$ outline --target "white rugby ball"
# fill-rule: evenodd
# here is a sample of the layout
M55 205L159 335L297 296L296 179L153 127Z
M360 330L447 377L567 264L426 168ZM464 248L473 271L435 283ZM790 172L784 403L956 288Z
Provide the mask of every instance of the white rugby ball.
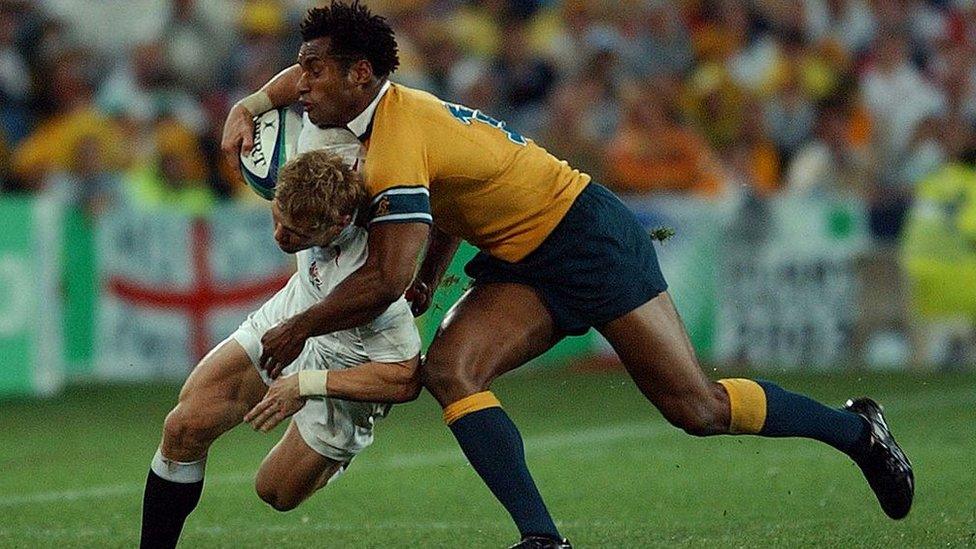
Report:
M248 154L240 153L240 168L246 183L259 195L268 200L272 200L279 170L296 153L298 139L302 125L302 117L286 108L277 108L255 117L254 146Z

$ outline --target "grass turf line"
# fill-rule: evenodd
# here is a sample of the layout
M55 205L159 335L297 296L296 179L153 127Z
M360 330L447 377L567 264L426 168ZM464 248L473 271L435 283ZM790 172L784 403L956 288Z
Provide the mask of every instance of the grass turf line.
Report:
M524 434L531 469L563 531L579 547L718 546L968 546L976 543L973 412L976 407L976 375L923 376L906 374L822 375L768 374L784 386L838 405L849 396L872 395L885 405L894 432L915 463L918 488L916 507L905 522L885 519L855 465L823 444L801 440L765 440L752 437L692 438L668 426L643 399L626 376L619 374L575 374L547 371L500 380L494 388ZM227 434L211 451L203 501L188 522L183 547L261 547L265 546L400 547L504 547L518 537L507 516L459 454L434 402L426 395L418 402L398 407L378 425L376 443L359 458L344 478L291 513L277 513L256 499L251 480L261 459L282 432L267 437L242 428ZM75 388L56 400L0 403L0 547L131 547L137 538L142 485L163 418L177 396L176 386Z

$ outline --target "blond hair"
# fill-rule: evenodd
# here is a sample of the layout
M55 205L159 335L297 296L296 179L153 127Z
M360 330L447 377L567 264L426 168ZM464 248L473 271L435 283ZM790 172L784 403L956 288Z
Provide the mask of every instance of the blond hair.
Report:
M301 223L313 231L317 231L338 221L342 216L353 215L364 204L367 197L365 188L360 175L345 164L342 158L325 150L314 150L302 154L286 163L279 172L274 199L281 211L294 221Z

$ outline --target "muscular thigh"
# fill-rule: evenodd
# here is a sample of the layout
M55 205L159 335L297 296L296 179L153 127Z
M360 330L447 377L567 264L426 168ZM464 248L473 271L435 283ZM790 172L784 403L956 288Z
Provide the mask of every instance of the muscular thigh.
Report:
M684 326L667 292L664 292L640 307L600 327L599 331L608 339L628 371L641 390L649 399L660 407L667 407L669 401L710 394L711 389L709 381L700 367Z
M258 402L266 392L267 388L247 354L238 342L229 338L208 353L191 372L180 393L180 400L209 400L238 402L242 405Z
M212 418L215 423L228 428L240 422L247 411L262 399L267 389L243 348L234 339L228 339L205 356L191 373L180 392L178 408L185 408L184 412Z
M496 377L521 365L552 347L561 337L546 306L530 286L512 283L491 283L476 286L467 292L446 316L428 351L423 370L425 385L440 402L445 405L487 388Z

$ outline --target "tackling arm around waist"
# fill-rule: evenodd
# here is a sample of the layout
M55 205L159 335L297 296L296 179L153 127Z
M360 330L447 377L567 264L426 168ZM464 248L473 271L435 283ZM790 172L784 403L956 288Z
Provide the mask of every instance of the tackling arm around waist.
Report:
M369 255L365 264L338 285L323 300L293 317L294 324L305 338L317 336L364 325L376 318L404 294L417 268L418 257L426 242L430 226L423 223L387 223L371 226L368 239Z
M401 403L413 400L419 395L421 388L419 373L419 355L405 361L388 363L384 362L368 362L350 368L339 370L304 370L299 373L299 389L302 397L327 397L355 401L393 403Z

